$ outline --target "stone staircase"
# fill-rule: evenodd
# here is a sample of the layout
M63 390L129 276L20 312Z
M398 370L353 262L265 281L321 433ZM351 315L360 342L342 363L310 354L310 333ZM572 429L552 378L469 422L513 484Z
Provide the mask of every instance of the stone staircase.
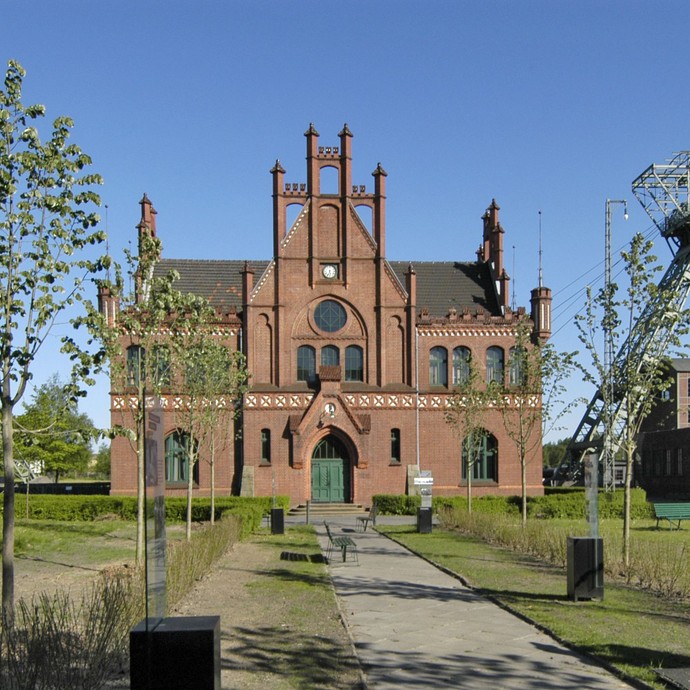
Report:
M366 514L367 510L360 504L344 503L310 503L309 510L310 519L316 517L321 518L325 517L346 516L357 516ZM304 503L290 509L288 514L291 516L304 516L306 519L307 507Z

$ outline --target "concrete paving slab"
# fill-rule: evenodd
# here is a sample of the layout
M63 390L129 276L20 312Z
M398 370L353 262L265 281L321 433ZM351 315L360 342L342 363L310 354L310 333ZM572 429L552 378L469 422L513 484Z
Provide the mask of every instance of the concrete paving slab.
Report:
M366 676L369 688L379 690L465 688L476 690L516 689L567 690L571 689L610 690L632 687L586 658L561 645L540 630L463 586L461 582L411 553L395 542L372 530L355 533L355 517L328 519L335 536L346 534L356 540L359 558L358 563L333 561L329 568L341 610ZM326 552L327 536L322 521L315 524L322 551Z

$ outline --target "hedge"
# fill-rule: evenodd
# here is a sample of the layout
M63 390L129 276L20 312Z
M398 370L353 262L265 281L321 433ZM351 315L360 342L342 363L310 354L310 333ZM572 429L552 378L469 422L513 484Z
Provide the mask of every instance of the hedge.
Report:
M66 495L36 495L30 497L28 503L28 518L35 519L70 521L91 521L109 516L132 521L136 521L137 501L135 497L114 496ZM259 522L263 516L269 514L273 504L272 497L242 497L222 496L215 499L215 516L218 520L225 513L248 515L253 514L252 522ZM186 498L182 497L166 498L166 518L171 521L186 521ZM192 504L192 520L196 522L210 522L210 498L194 498ZM15 514L17 518L27 517L26 502L22 500L15 500ZM289 508L289 499L285 496L280 496L276 498L276 507Z
M586 515L586 508L584 488L548 491L544 496L528 496L528 513L529 517L580 519ZM472 499L472 510L480 513L518 515L521 509L521 496L507 496L483 495ZM399 515L415 515L421 504L420 496L378 494L373 497L380 514ZM599 517L604 518L622 518L624 491L620 490L613 492L599 492ZM645 492L641 489L632 489L631 494L631 519L648 519L654 517L653 505L647 501ZM464 495L453 497L436 497L431 500L434 512L442 508L467 508L467 499Z

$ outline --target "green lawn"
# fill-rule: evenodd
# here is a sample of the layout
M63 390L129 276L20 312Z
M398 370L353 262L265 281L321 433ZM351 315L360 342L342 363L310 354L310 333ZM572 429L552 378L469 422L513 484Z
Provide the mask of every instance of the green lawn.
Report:
M690 604L686 601L672 600L619 583L605 582L605 600L572 602L567 599L566 570L562 568L541 563L527 556L483 543L475 538L437 528L432 534L419 534L411 527L381 527L381 530L418 553L458 574L469 584L547 629L564 641L614 666L623 673L657 688L663 688L653 670L657 668L690 667ZM644 537L653 541L667 539L671 543L685 543L690 533L649 530L642 525Z

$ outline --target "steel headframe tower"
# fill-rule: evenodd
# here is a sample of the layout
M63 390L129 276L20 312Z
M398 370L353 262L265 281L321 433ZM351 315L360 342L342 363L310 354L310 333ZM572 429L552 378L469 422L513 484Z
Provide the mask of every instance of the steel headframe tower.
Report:
M651 363L658 363L665 355L690 291L690 151L684 151L677 154L665 164L653 164L632 182L632 191L671 248L674 257L659 284L657 296L650 299L612 363L612 371L634 371L638 373ZM576 472L587 448L601 449L605 441L608 446L611 464L624 434L628 412L621 396L613 396L609 410L604 396L599 389L592 399L567 448L565 461L569 464L571 472ZM604 468L606 488L614 488L613 466ZM611 418L606 430L604 423L606 417Z

